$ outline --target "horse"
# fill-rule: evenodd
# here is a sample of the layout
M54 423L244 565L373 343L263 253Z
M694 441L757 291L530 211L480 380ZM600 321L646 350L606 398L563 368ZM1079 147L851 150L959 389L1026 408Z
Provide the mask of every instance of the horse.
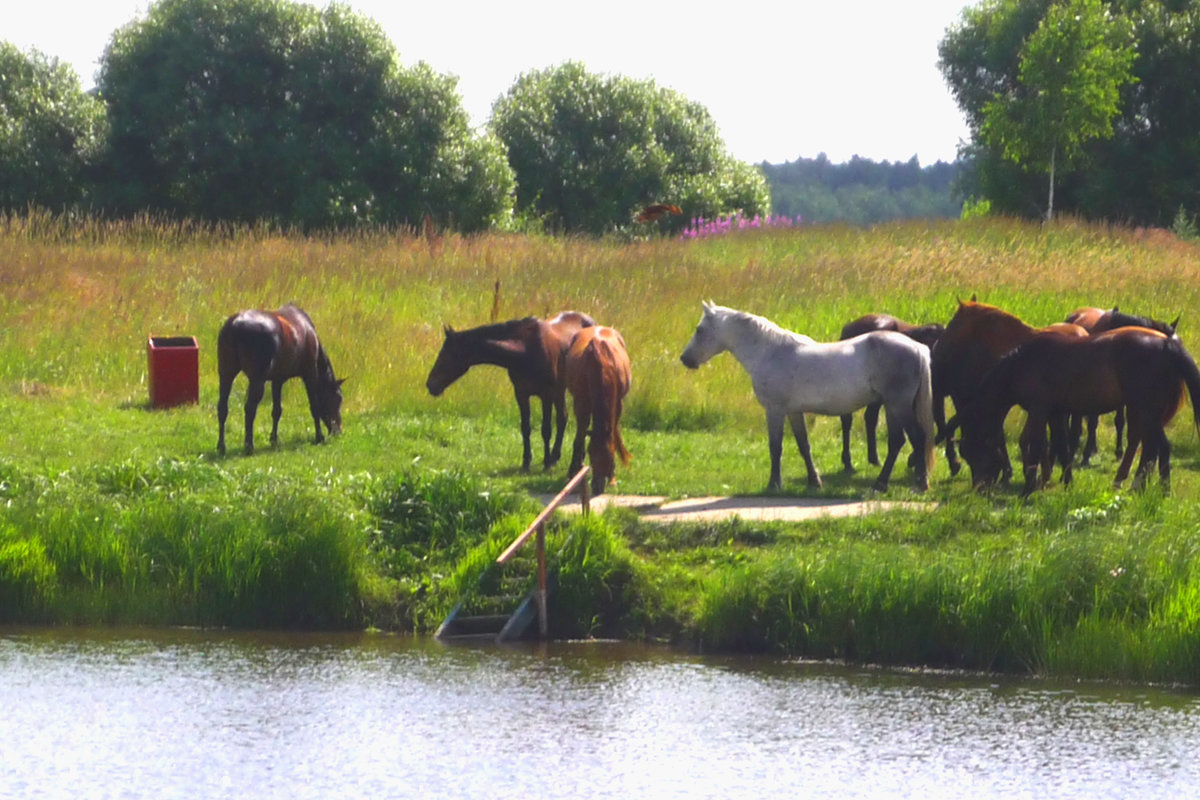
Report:
M955 476L961 467L955 451L953 434L958 425L957 418L946 421L944 403L948 396L957 410L970 400L983 377L1004 355L1040 333L1048 333L1077 338L1089 335L1082 327L1068 323L1057 323L1041 328L1034 328L1015 316L992 305L978 302L973 298L967 301L959 300L957 308L932 353L933 391L933 411L938 431L938 440L945 440L946 457L951 474ZM1007 453L1002 449L1006 479L1011 476L1011 466L1007 464Z
M887 314L867 314L846 324L842 329L839 339L844 340L872 331L883 330L900 332L932 349L944 330L943 325L936 323L914 325ZM881 405L876 402L867 406L864 412L864 418L869 464L879 466L876 433ZM844 472L853 472L850 450L850 443L853 415L847 414L841 416L842 436L842 460Z
M565 402L566 384L563 373L562 362L570 341L579 330L596 325L589 315L575 311L564 311L545 321L533 316L457 331L449 326L444 326L444 341L426 382L429 393L435 398L476 364L497 365L507 370L519 410L523 449L521 470L528 473L532 461L530 409L530 397L537 396L541 402L542 414L543 465L547 470L559 461L566 423ZM551 447L551 424L553 412L556 431Z
M1173 322L1163 322L1147 317L1125 313L1115 306L1110 310L1094 307L1079 308L1066 317L1066 322L1081 325L1093 335L1123 327L1141 327L1158 331L1167 336L1174 336L1180 319L1179 314ZM1087 466L1092 456L1098 452L1096 437L1099 416L1087 416L1087 437L1081 452L1081 466ZM1122 437L1124 429L1124 409L1118 408L1115 417L1115 456L1120 459L1123 453ZM1082 418L1073 417L1071 421L1071 442L1076 449L1082 434Z
M225 428L230 390L238 373L245 372L249 382L245 402L244 452L248 455L254 452L254 423L258 406L263 398L266 382L271 381L272 413L271 445L278 445L278 427L282 412L281 396L283 384L291 378L300 377L304 383L315 428L315 444L323 442L322 422L333 436L341 431L342 379L336 378L330 361L318 337L310 317L298 307L290 303L275 311L245 310L226 318L219 332L217 345L219 388L217 411L219 426L218 453L225 455Z
M1094 337L1080 338L1037 336L1002 358L981 381L973 401L959 412L963 420L963 454L970 465L976 488L992 485L1002 466L996 456L997 448L1003 446L1003 421L1012 405L1022 405L1028 416L1021 439L1026 481L1023 494L1028 495L1036 488L1038 464L1047 461L1045 435L1046 424L1052 425L1051 444L1060 460L1067 460L1064 483L1070 483L1069 457L1063 413L1100 414L1126 406L1129 428L1129 446L1113 480L1118 488L1128 475L1139 442L1143 453L1134 480L1134 489L1140 488L1156 462L1164 490L1169 490L1170 448L1164 429L1181 405L1184 385L1191 396L1197 430L1200 426L1200 371L1180 340L1147 328L1120 328Z
M595 326L581 329L573 338L565 357L565 376L568 390L572 396L576 427L569 473L573 475L581 468L590 425L590 442L587 447L592 472L590 484L593 494L600 494L615 478L615 456L619 455L623 463L628 464L631 457L621 437L620 422L624 399L631 385L631 368L623 337L613 327Z
M888 451L874 488L885 492L897 456L907 436L913 447L917 490L927 490L933 461L934 427L931 404L930 350L904 335L889 331L870 332L845 341L822 343L784 329L763 317L705 302L702 317L680 358L684 366L693 370L727 349L750 375L755 395L766 411L771 468L768 491L781 489L780 460L785 419L790 423L797 445L806 465L808 487L819 488L822 482L811 456L804 416L806 412L839 416L880 401L884 406L888 431Z

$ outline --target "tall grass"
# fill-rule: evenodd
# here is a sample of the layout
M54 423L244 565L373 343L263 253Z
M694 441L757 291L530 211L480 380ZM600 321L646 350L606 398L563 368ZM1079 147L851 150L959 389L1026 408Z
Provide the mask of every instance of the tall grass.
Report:
M435 400L423 388L446 324L466 327L490 321L497 281L501 319L578 308L623 331L635 376L624 423L635 461L617 474L620 491L673 496L760 492L768 476L763 416L741 367L725 356L692 373L677 362L707 299L758 313L819 339L835 339L846 320L881 310L917 322L949 320L957 299L977 295L1039 325L1057 321L1078 306L1099 305L1170 319L1182 311L1181 337L1194 352L1200 337L1188 314L1200 305L1200 250L1168 234L1061 221L1045 226L1000 219L748 230L698 239L629 242L500 235L429 240L399 231L310 239L271 229L66 220L36 215L0 219L0 616L10 621L431 628L509 535L531 517L525 494L561 487L565 467L521 475L515 404L504 372L479 366ZM555 529L563 554L563 630L580 635L668 635L706 647L742 647L818 656L1160 680L1200 680L1196 602L1200 594L1198 443L1194 431L1178 420L1169 430L1176 462L1172 496L1113 494L1110 428L1103 427L1101 464L1024 502L1005 489L983 499L939 465L929 495L938 510L799 525L728 523L651 528L626 513L583 522L575 540ZM250 456L215 456L216 332L228 313L289 302L309 310L345 388L345 434L317 448L301 386L286 386L280 446ZM147 411L146 337L191 334L201 342L201 404L163 412ZM815 418L811 437L828 496L862 497L874 479L855 431L856 474L841 474L837 420ZM810 494L792 450L784 454L784 494ZM235 441L241 424L239 382L230 420ZM908 481L896 480L887 497L912 499Z

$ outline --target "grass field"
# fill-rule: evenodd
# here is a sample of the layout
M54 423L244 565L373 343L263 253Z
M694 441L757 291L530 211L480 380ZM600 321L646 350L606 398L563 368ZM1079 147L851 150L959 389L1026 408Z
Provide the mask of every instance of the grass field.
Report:
M329 239L295 237L262 230L207 231L146 221L109 225L34 217L0 221L0 607L0 621L330 627L373 626L428 631L497 549L536 512L524 494L561 487L566 467L520 474L516 407L503 371L478 366L437 399L423 389L446 323L461 328L488 322L498 286L500 319L576 308L623 332L635 369L624 425L634 463L618 471L619 491L673 496L762 492L768 473L764 420L742 369L726 354L693 373L678 362L706 299L757 313L818 339L835 339L843 323L867 311L885 311L915 322L948 321L957 299L976 295L1041 326L1090 304L1181 321L1180 336L1193 353L1200 349L1200 250L1168 234L1061 221L1050 227L998 219L756 231L690 241L619 242L507 236L423 238L381 233ZM663 637L700 647L765 649L813 656L1179 682L1200 681L1200 446L1184 412L1167 431L1174 447L1173 492L1113 493L1112 424L1102 423L1102 458L1068 487L1055 486L1026 502L1008 488L980 498L939 459L929 494L939 511L803 524L650 527L621 511L555 530L557 543L573 532L557 623L568 633ZM215 334L226 315L247 307L273 308L294 300L311 314L339 376L346 376L345 434L317 448L300 383L286 387L280 448L266 447L270 406L260 410L257 454L216 456ZM168 411L147 410L147 336L195 335L200 343L200 404ZM828 496L864 497L874 479L856 424L856 474L840 473L838 420L814 417L811 437ZM790 445L783 456L784 494L806 494L803 465ZM243 379L231 400L230 442L240 443ZM885 497L909 500L911 481L901 465Z

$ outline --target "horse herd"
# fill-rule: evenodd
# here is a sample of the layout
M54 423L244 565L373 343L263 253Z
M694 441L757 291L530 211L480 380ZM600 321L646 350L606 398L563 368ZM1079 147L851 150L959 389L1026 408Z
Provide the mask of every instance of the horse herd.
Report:
M969 466L976 489L1013 477L1004 436L1004 419L1015 404L1027 411L1019 442L1025 495L1046 484L1057 460L1063 484L1070 483L1077 453L1085 466L1095 453L1097 416L1117 412L1117 486L1127 478L1138 448L1142 454L1133 482L1137 488L1157 464L1164 490L1169 488L1170 446L1164 428L1180 408L1185 386L1191 397L1195 424L1200 431L1200 371L1174 332L1177 324L1096 308L1078 309L1061 322L1036 329L1010 313L972 298L959 304L948 324L912 325L886 314L868 314L845 325L837 342L818 342L757 315L705 302L699 323L679 359L691 370L728 350L750 376L754 394L766 412L770 461L769 489L780 489L783 430L789 425L806 467L809 487L822 483L811 455L805 413L841 416L843 469L853 471L850 449L851 413L864 408L869 463L879 465L875 429L881 409L887 418L887 451L874 488L885 491L898 456L907 441L913 449L908 461L919 491L928 489L936 442L943 442L951 475L961 470L957 449ZM443 343L425 385L436 397L477 363L506 369L520 410L524 472L532 463L530 401L536 395L542 406L543 467L549 468L559 461L566 424L566 394L572 396L576 423L570 471L581 468L585 447L593 470L591 486L599 494L614 480L616 457L630 461L619 430L622 406L631 384L630 362L622 335L579 311L564 311L549 319L530 317L457 331L445 326ZM218 451L224 454L229 391L236 375L244 371L249 379L245 408L245 452L253 452L253 421L268 380L272 383L273 419L271 442L277 444L281 385L294 376L304 381L318 441L341 430L341 385L306 313L290 304L274 312L244 311L227 318L218 336ZM951 399L957 416L945 419L945 398ZM1088 439L1080 448L1085 421Z

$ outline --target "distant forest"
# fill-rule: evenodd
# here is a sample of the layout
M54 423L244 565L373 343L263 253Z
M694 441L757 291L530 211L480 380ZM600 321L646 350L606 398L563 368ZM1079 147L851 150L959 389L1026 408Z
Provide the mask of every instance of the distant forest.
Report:
M791 217L800 215L805 222L846 222L865 225L899 219L922 218L956 218L960 216L963 201L954 192L955 180L963 166L959 162L949 163L941 161L922 168L916 156L906 162L876 162L856 156L846 163L834 164L823 153L814 159L800 159L776 165L763 162L761 166L769 182L773 214Z

